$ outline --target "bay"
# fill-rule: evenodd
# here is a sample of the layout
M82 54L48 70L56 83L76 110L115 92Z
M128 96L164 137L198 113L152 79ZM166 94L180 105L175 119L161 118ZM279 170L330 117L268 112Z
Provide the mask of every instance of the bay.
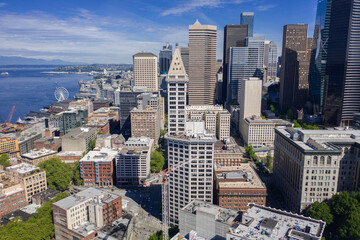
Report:
M47 105L53 104L56 100L54 94L56 87L65 87L69 92L69 99L72 99L78 92L80 88L78 82L80 80L88 81L92 80L92 77L85 74L52 74L46 73L54 70L56 66L4 66L0 68L0 72L8 72L10 75L0 75L0 122L3 122L7 120L11 111L13 104L16 104L15 110L12 119L12 123L16 122L19 117L24 118L31 110L38 111Z

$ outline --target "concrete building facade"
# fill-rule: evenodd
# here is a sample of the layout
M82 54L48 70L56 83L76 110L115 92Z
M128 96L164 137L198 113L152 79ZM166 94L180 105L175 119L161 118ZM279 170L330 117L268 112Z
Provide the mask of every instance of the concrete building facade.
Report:
M210 25L201 25L197 20L193 25L189 25L189 105L200 105L215 104L216 73L216 41L217 27Z
M62 137L62 151L80 151L84 152L88 151L89 143L90 145L90 140L95 140L97 135L97 129L93 128L86 128L80 127L82 128L77 128L73 130L67 134Z
M134 55L133 56L133 60L134 82L134 86L143 86L147 87L148 91L157 91L158 89L158 59L156 55L152 53L138 53Z

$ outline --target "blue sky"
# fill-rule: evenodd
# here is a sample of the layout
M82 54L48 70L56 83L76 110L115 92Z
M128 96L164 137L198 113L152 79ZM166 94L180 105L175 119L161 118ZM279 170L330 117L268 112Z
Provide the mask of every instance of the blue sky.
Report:
M194 23L197 18L203 24L218 25L217 57L222 59L223 29L226 24L240 24L240 12L249 11L255 12L254 32L255 36L264 36L269 40L273 41L281 48L283 25L301 23L309 24L309 36L312 36L315 17L317 0L165 0L50 0L0 0L0 55L30 57L48 59L59 59L76 62L95 63L131 63L133 54L140 51L149 51L156 54L166 42L179 43L181 47L188 44L188 25Z

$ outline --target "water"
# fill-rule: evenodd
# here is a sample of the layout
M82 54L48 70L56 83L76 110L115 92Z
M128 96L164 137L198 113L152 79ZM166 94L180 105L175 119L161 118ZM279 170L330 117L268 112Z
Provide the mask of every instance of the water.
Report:
M85 74L52 74L42 73L52 71L55 67L51 66L11 67L0 67L0 72L9 72L8 76L0 75L0 122L3 122L7 120L11 111L13 104L16 104L15 110L12 119L12 123L16 122L19 117L24 118L31 110L38 111L44 107L53 103L56 101L54 94L55 89L59 86L64 87L69 91L69 99L72 99L79 90L78 80L92 80L92 77Z

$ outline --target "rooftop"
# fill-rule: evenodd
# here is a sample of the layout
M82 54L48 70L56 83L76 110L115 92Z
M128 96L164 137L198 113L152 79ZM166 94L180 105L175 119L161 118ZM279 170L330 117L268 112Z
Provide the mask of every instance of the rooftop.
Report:
M225 141L218 140L215 144L214 149L214 153L217 154L238 154L242 154L242 152L239 147L238 145L232 137L225 139Z
M266 188L264 184L259 177L256 172L249 163L243 163L239 166L224 166L220 167L215 165L215 171L216 177L219 182L219 188Z
M97 130L93 128L88 128L80 127L78 128L77 128L64 135L62 138L64 139L69 138L85 138L90 134L96 134L97 132Z
M215 111L213 110L219 111L224 110L223 106L221 105L187 105L186 107L186 111L208 111L210 110Z
M110 149L106 148L102 148L100 149L96 149L87 153L80 161L81 162L110 162L118 155L118 151L114 151Z
M234 221L229 229L228 233L240 237L244 237L244 239L261 239L265 240L269 239L300 239L304 240L317 239L321 239L325 226L325 222L313 219L299 215L263 206L253 204L249 204L249 208L241 217L240 221Z
M21 155L21 156L26 158L29 159L35 159L50 155L58 153L56 152L58 151L54 151L49 149L42 148L44 149L36 150L32 150L29 152Z
M360 130L306 130L295 128L288 127L285 129L276 129L276 133L281 135L294 144L297 148L303 152L309 152L314 151L327 153L332 152L338 154L342 153L342 149L335 145L344 143L349 144L353 144L359 142L360 138Z
M183 208L180 210L183 211L188 212L193 214L197 214L197 212L202 212L213 215L215 220L215 221L230 225L240 213L238 211L231 209L220 207L216 205L211 204L207 202L198 200L193 200Z
M136 53L136 54L132 56L134 57L156 57L158 56L154 54L149 52L141 52L140 53Z
M101 199L101 201L100 205L103 205L108 203L119 197L119 196L114 194L105 192L95 188L88 188L84 190L83 190L72 196L70 196L57 202L53 203L53 205L55 205L59 207L60 208L67 210L81 203L90 199L96 199L99 195Z
M22 163L20 164L19 164L12 166L6 168L7 171L17 172L18 174L25 175L29 175L35 172L40 170L40 168L27 163Z

